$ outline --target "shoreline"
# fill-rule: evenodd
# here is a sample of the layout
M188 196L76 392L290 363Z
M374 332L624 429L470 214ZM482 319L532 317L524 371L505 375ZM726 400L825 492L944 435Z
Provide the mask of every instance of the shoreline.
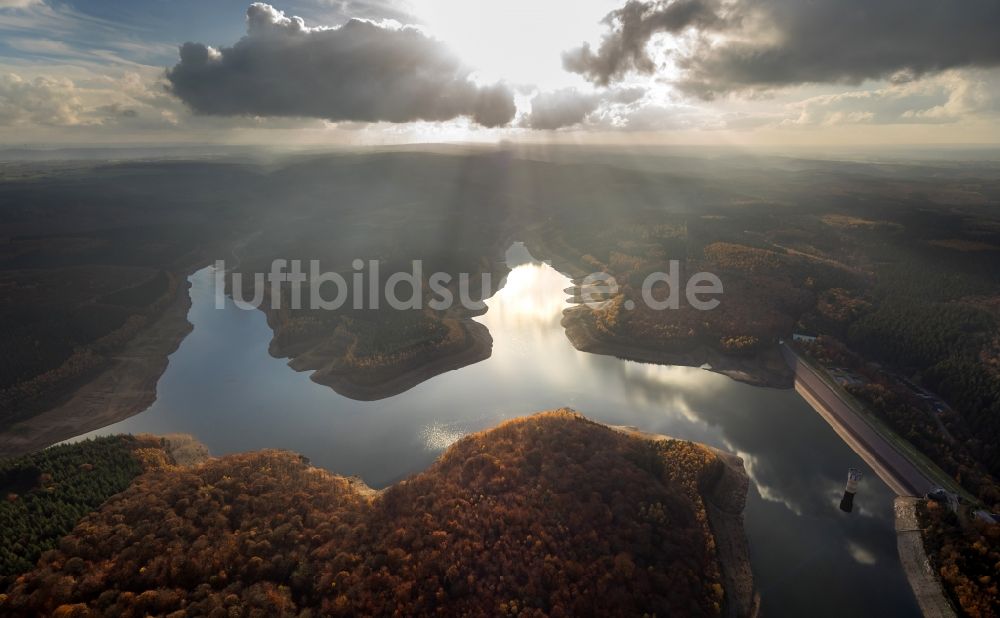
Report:
M708 486L699 488L713 537L725 595L720 616L727 618L757 618L760 613L760 597L755 588L747 538L744 527L744 514L750 481L742 459L738 455L700 443L684 440L707 450L718 459L720 466ZM369 500L375 500L396 484L409 482L409 477L378 489L370 487L361 477L342 475L334 471L312 465L304 455L290 451L304 460L308 466L348 483L355 492ZM560 411L570 411L586 421L625 435L652 441L679 440L670 436L644 432L634 427L609 425L589 419L568 408L561 408ZM447 454L450 447L438 455L436 462ZM209 455L195 463L218 458ZM547 413L543 411L529 414L525 418ZM488 432L496 427L491 427L476 433ZM411 475L415 476L425 472L426 468Z
M750 481L742 459L735 454L700 443L684 440L710 451L719 461L718 471L699 491L708 517L725 594L721 615L726 618L758 618L760 611L760 597L755 588L747 538L744 527L744 514ZM195 455L177 465L195 465L219 458L210 454L207 448L194 437L183 434L168 434L160 437L166 439L170 450L189 451ZM307 457L297 452L289 451L301 458L309 466L348 483L355 492L369 500L374 500L396 484L408 482L409 477L378 489L370 487L361 477L344 475L324 468L312 466ZM580 418L615 432L650 441L669 441L678 439L665 435L648 433L631 426L606 425L573 412ZM435 461L445 456L449 449L444 449ZM526 418L547 413L543 411L529 414ZM491 427L476 433L488 432L496 427ZM423 469L410 476L422 474ZM562 407L561 411L573 411Z
M542 520L542 532L532 529L543 540L550 530L561 551L548 553L541 541L524 544L525 567L515 573L521 587L539 575L535 565L549 565L552 556L572 562L580 550L607 566L618 577L608 585L621 586L656 603L656 607L672 607L678 595L683 595L711 615L757 618L758 598L754 593L741 517L749 481L740 458L694 442L647 434L595 422L565 407L511 419L465 438L442 452L434 461L421 470L381 490L371 489L363 480L313 466L307 457L291 450L265 449L213 457L198 440L187 434L143 435L155 446L136 451L144 469L121 494L147 503L134 502L125 507L112 496L83 517L102 519L107 525L86 530L93 542L107 550L94 559L110 565L132 559L126 554L133 545L164 541L180 551L202 551L204 534L143 536L141 528L118 545L107 546L105 540L119 535L116 525L124 518L133 528L155 522L176 507L162 500L163 496L185 497L192 479L210 482L230 472L237 482L220 484L210 506L214 509L225 509L235 493L227 497L224 492L239 492L259 480L264 499L288 501L287 509L297 509L301 487L311 487L317 495L326 496L326 488L333 483L330 495L344 500L365 523L368 514L383 537L393 534L401 518L417 527L433 513L440 519L423 525L428 537L445 539L442 546L449 548L449 526L456 526L457 542L468 539L475 543L483 532L495 529L504 541L500 546L518 551L524 535L524 524L517 521L499 529L490 519L505 502L494 503L492 499L482 500L482 493L495 485L483 485L480 477L465 474L483 461L503 460L505 452L522 464L545 451L523 451L519 445L526 442L536 449L547 442L550 452L565 453L586 458L591 451L588 476L598 478L595 491L616 493L617 485L613 472L619 468L605 466L609 462L631 474L639 474L629 483L626 497L636 518L629 523L637 530L649 525L671 528L671 518L653 513L642 514L647 501L665 490L678 501L667 500L670 511L683 517L682 525L690 533L656 549L655 563L659 574L642 580L646 586L630 584L631 571L626 572L618 565L629 558L635 539L633 535L613 536L610 547L592 546L589 539L612 522L599 517L600 524L587 519L581 522L584 533L592 523L595 527L589 535L565 536L564 517ZM573 513L582 504L588 504L590 492L576 493L555 476L532 472L529 465L525 473L516 477L517 485L496 485L496 493L516 500L522 491L542 482L544 491L537 485L528 494L527 508L542 513ZM492 565L491 577L499 576L500 583L513 570L495 562L490 555L472 545L463 562L456 563L461 573L477 574L479 566ZM446 577L447 555L433 546L421 555L412 551L425 535L398 539L397 545L418 557L417 565L438 565L438 554L446 560L436 575ZM65 605L71 593L74 601L99 609L97 595L117 588L112 584L106 590L74 588L57 601ZM451 523L453 503L460 501L490 516L484 517L474 513L460 524ZM558 608L574 592L573 583L584 575L578 571L567 585L545 583L562 595L551 602ZM59 572L64 562L43 562L19 576L31 579L46 575L48 566ZM656 470L634 456L643 456L654 453L672 471ZM643 442L664 440L681 449L678 456L671 447L665 450L641 448ZM495 466L483 473L490 482L503 481L503 471ZM265 533L285 521L276 509L277 516L264 519ZM592 581L607 581L607 575L594 571L582 592L594 591ZM289 572L263 576L279 586L290 580ZM501 432L496 449L478 441L494 432ZM681 580L669 578L678 560L685 560ZM336 535L322 540L352 542L331 526L324 529ZM366 539L363 535L354 545L332 546L343 551L365 547ZM443 507L430 509L420 501L426 496L434 496ZM175 582L172 587L181 595L195 592L184 582ZM148 564L159 559L159 553L147 551L140 564ZM27 596L7 606L23 610L30 606ZM282 554L270 551L253 560L277 560ZM530 591L495 598L533 598ZM569 497L551 505L552 490ZM220 541L225 542L229 534L240 535L241 530L224 529ZM187 518L197 526L201 515L188 510ZM225 517L211 521L216 528L229 526ZM412 571L399 570L396 575L410 582ZM462 593L449 592L452 603L461 603ZM580 437L590 448L581 451L573 438ZM479 594L491 594L494 584L479 588ZM75 554L74 546L60 548L67 556ZM300 483L296 491L281 475ZM356 574L369 582L372 570ZM31 595L32 587L18 589L18 593ZM329 505L317 502L309 508L322 509ZM535 433L542 432L541 442L535 441ZM568 437L568 451L560 450ZM696 513L695 519L688 519L686 513ZM326 534L318 526L314 534ZM606 509L612 505L605 494ZM734 565L734 556L744 558ZM390 609L396 601L389 596ZM533 605L543 607L544 600ZM41 597L42 606L49 602Z
M925 618L954 618L956 614L939 580L930 564L923 541L922 534L916 514L916 506L922 499L911 497L897 497L894 502L894 521L897 538L897 547L902 567L922 613Z
M147 409L155 402L157 385L160 378L167 369L169 356L174 353L193 328L187 317L191 306L190 285L186 276L181 274L175 297L160 316L129 341L122 350L113 357L112 364L93 379L68 394L68 398L62 403L14 424L0 433L0 458L13 457L41 450L52 445L124 420Z
M720 615L729 618L756 618L760 612L760 598L755 589L747 539L744 527L744 512L749 486L749 477L746 472L742 458L732 453L699 443L694 443L712 452L722 464L717 477L702 495L714 540L725 592L725 601ZM646 433L634 427L620 426L608 426L613 430L652 441L676 440L670 436Z
M331 370L328 366L315 367L302 357L289 359L288 364L293 370L302 372L311 371L310 381L330 388L340 395L357 401L375 401L399 395L430 379L447 372L460 369L487 359L492 355L492 336L484 325L470 319L462 322L462 327L465 331L467 344L457 350L427 361L419 360L399 372L386 372L389 376L372 384L365 384L352 379L355 373L369 373Z
M701 344L688 352L670 352L604 340L594 334L586 318L589 311L586 307L574 306L564 310L561 322L567 337L575 348L583 352L611 356L621 359L647 363L684 366L702 368L752 386L785 389L793 388L794 382L793 375L789 370L779 351L775 348L753 356L744 358L728 356Z
M738 455L707 446L723 463L721 475L712 486L711 492L706 496L706 510L708 514L710 527L714 536L727 598L721 615L733 618L756 618L760 613L760 597L755 588L747 538L744 527L744 512L749 486L749 477L745 470L743 460ZM731 596L729 590L735 591Z

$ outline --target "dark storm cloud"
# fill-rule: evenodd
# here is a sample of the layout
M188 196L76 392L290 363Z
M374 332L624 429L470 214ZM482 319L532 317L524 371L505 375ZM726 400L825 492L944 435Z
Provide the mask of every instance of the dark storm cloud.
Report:
M630 0L623 7L608 14L603 21L611 28L595 53L588 44L563 53L563 65L569 71L581 74L594 83L606 85L630 72L653 73L657 66L648 55L647 46L653 35L664 32L677 33L690 27L707 28L716 25L719 18L709 4L700 0L677 0L667 3Z
M309 28L299 17L290 18L268 5L255 2L247 11L247 34L233 46L217 50L199 43L186 43L180 49L180 62L166 73L173 93L199 114L234 116L238 115L312 117L338 121L388 122L443 121L466 115L481 125L492 127L508 124L516 112L512 91L502 84L482 87L469 80L470 71L443 44L412 27L397 27L353 19L339 28Z
M1000 62L1000 4L997 0L809 0L737 0L695 10L689 0L669 2L639 2L633 0L607 18L610 28L596 55L586 47L567 53L564 63L568 69L580 73L602 85L632 70L650 72L654 69L646 50L652 32L678 32L689 27L704 34L709 31L731 36L712 43L704 36L691 52L676 59L683 72L681 87L705 97L728 91L817 82L857 83L869 78L905 80L951 68L997 66ZM666 27L653 20L668 13L677 17Z

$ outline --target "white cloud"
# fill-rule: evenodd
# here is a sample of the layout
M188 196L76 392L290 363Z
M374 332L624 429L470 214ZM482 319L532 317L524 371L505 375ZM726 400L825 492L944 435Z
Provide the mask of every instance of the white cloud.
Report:
M872 89L850 91L814 97L788 105L789 116L781 123L787 126L802 126L854 124L893 124L958 122L971 115L997 112L1000 90L997 85L997 72L971 71L951 71L923 79L899 82Z
M84 122L81 117L84 107L77 93L76 87L71 80L41 77L28 81L15 74L0 75L0 125L16 125L28 123L57 126L73 126Z
M0 10L7 9L17 9L26 8L33 5L41 4L42 0L0 0Z
M43 127L69 129L87 127L97 130L121 129L127 130L176 127L186 113L180 103L166 92L162 76L150 71L145 75L132 71L116 74L99 74L83 71L64 70L33 76L10 72L0 75L0 129Z
M551 130L582 125L591 121L592 117L607 113L613 108L634 103L643 97L645 90L641 88L618 88L597 92L581 92L573 87L558 90L537 92L530 102L531 111L522 118L521 126L534 129Z

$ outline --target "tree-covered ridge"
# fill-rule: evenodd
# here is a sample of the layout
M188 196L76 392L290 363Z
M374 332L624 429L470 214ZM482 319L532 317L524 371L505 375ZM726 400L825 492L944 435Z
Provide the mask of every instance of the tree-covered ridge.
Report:
M113 436L53 447L34 454L0 461L0 590L12 581L16 576L33 568L39 556L57 545L58 539L72 530L77 521L97 508L111 496L124 490L144 469L140 460L144 450L156 450L160 445L155 439L126 436Z
M154 469L85 520L12 589L0 610L9 615L88 612L98 615L304 615L456 615L718 615L724 595L714 546L699 488L719 471L720 461L704 447L677 441L654 442L621 434L564 410L516 420L459 441L425 472L379 493L309 466L299 455L275 451L229 456L191 468Z
M902 374L913 378L945 399L959 414L960 425L953 432L971 434L974 438L965 444L995 479L1000 475L1000 448L996 445L1000 432L1000 374L995 370L996 350L991 346L1000 331L1000 313L996 306L998 295L995 288L988 296L959 296L982 291L981 275L972 276L960 265L943 259L932 268L914 271L895 264L880 275L880 282L873 294L875 304L848 328L847 342L867 358L886 362ZM895 427L901 433L907 433L914 427L911 422Z

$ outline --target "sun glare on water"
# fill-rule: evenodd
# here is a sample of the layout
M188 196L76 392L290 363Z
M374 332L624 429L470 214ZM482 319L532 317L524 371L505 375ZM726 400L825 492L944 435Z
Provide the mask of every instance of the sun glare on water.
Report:
M488 325L492 323L503 323L513 326L520 323L534 323L547 324L560 319L563 310L567 305L564 290L572 284L568 278L549 266L535 263L526 263L514 267L507 276L505 284L495 297L486 302L490 309L481 320Z

